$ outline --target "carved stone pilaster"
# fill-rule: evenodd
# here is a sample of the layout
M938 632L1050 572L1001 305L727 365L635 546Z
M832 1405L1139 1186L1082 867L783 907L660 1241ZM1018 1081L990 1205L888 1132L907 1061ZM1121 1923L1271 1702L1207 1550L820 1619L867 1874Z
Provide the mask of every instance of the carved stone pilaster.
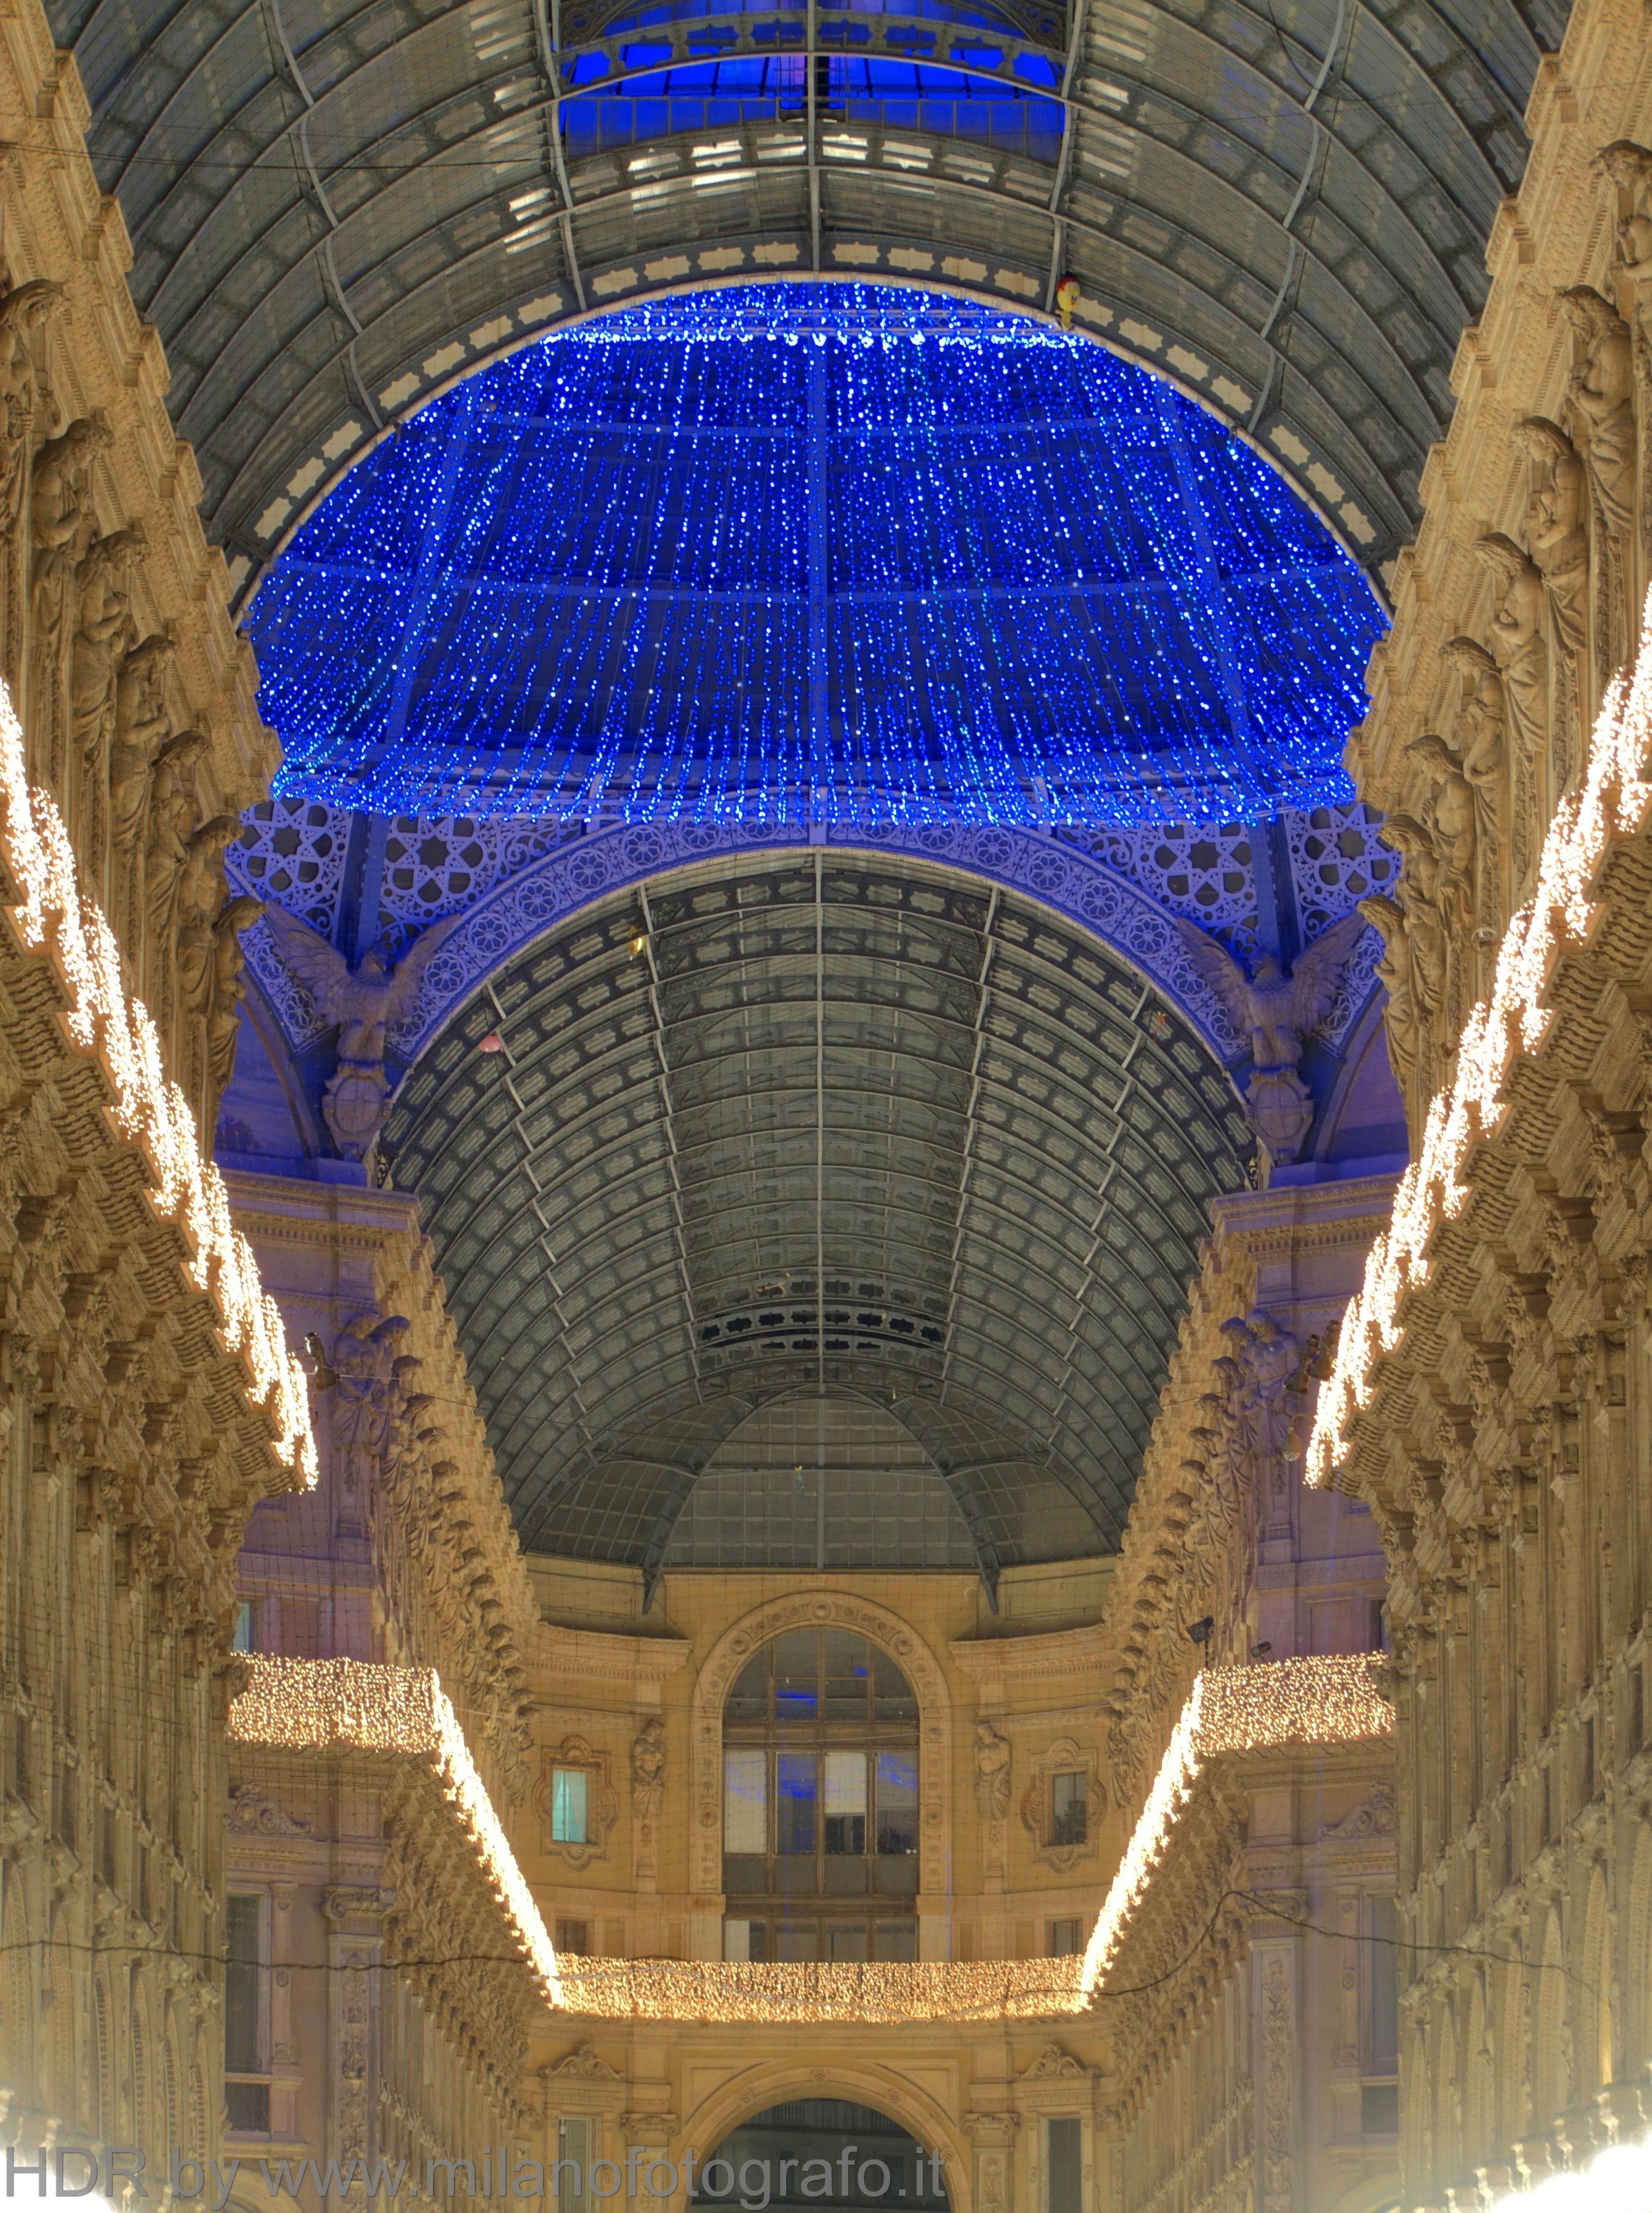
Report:
M1013 2113L971 2112L962 2115L962 2127L974 2147L973 2165L974 2202L978 2213L1013 2213L1013 2166L1011 2152L1020 2119Z
M1254 1942L1252 1951L1253 2000L1256 2018L1257 2079L1255 2100L1258 2202L1264 2213L1291 2213L1296 2200L1296 2144L1299 2094L1302 2070L1300 2049L1299 1939Z

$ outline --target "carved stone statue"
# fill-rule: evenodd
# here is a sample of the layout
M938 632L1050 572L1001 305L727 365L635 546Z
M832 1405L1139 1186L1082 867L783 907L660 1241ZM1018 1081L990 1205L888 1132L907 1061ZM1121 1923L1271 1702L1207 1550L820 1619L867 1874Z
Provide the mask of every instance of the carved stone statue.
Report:
M68 315L68 300L63 286L44 280L35 280L11 289L0 302L0 668L16 701L20 698L27 591L24 523L31 432L41 403L33 336L51 318Z
M1598 159L1607 177L1630 200L1629 212L1619 215L1615 226L1617 265L1636 290L1642 319L1644 324L1644 288L1652 285L1652 150L1623 139L1601 149Z
M124 655L117 679L114 727L110 752L110 832L114 879L111 891L123 908L131 908L130 893L139 874L137 862L145 838L152 772L171 727L166 697L167 680L176 649L173 640L158 634L143 639Z
M381 949L373 948L354 969L322 936L273 904L265 911L271 930L284 962L310 992L322 1021L340 1026L337 1066L322 1102L325 1119L343 1158L363 1160L381 1125L390 1088L384 1065L387 1033L412 1011L424 968L460 918L449 917L423 931L393 970Z
M397 1402L395 1366L399 1347L412 1326L405 1318L364 1312L351 1317L336 1338L330 1361L338 1376L332 1407L332 1463L336 1512L342 1523L364 1528L374 1490L393 1434Z
M1533 559L1542 574L1556 635L1564 652L1574 659L1582 653L1586 640L1588 557L1587 523L1588 486L1583 466L1571 442L1556 424L1544 417L1527 417L1516 423L1514 433L1532 460L1533 475L1524 521Z
M1399 812L1389 817L1382 828L1383 841L1402 854L1404 863L1399 899L1405 918L1411 958L1411 976L1415 1004L1427 1015L1438 1012L1444 1002L1448 964L1448 926L1441 893L1442 863L1426 829L1414 817Z
M197 826L185 839L185 859L179 881L175 916L178 1017L205 1022L210 1012L215 974L216 924L225 895L222 855L241 828L236 816L224 814Z
M1430 794L1425 810L1427 824L1442 864L1437 896L1454 928L1466 930L1473 926L1475 906L1474 891L1477 827L1474 795L1457 755L1438 734L1424 733L1409 744L1407 753L1417 759L1429 780Z
M1610 302L1590 286L1580 285L1559 293L1561 308L1583 343L1585 357L1572 367L1566 405L1573 436L1582 459L1600 521L1609 536L1625 539L1632 529L1636 448L1633 360L1630 327Z
M76 771L76 826L83 833L94 871L101 861L107 805L108 753L114 730L119 657L136 638L125 585L131 568L147 557L147 542L141 532L122 530L94 539L75 569L79 616L72 643L70 691L74 761Z
M1417 1008L1414 1000L1411 946L1405 913L1394 899L1384 893L1374 893L1359 901L1359 911L1383 935L1385 952L1375 974L1387 991L1386 1030L1391 1064L1400 1088L1408 1097L1416 1070Z
M630 1764L631 1768L633 1872L640 1878L653 1880L657 1873L659 1820L663 1797L663 1777L666 1762L663 1719L654 1715L644 1721L631 1745Z
M1007 1820L1009 1804L1012 1749L1009 1740L984 1718L976 1722L974 1753L976 1795L979 1816L984 1823L1002 1823Z
M1312 1098L1298 1073L1305 1037L1328 1012L1342 973L1366 924L1356 913L1332 924L1299 956L1289 978L1275 955L1264 952L1249 977L1221 944L1186 918L1178 918L1178 928L1194 964L1241 1030L1250 1032L1254 1067L1247 1090L1253 1124L1277 1165L1295 1160L1313 1122Z
M162 748L152 771L144 813L143 894L143 979L152 1013L163 1023L170 1016L170 983L177 947L177 911L180 885L191 857L190 840L198 814L193 789L193 767L207 746L203 735L189 731L168 741Z
M210 996L206 1023L207 1076L209 1093L204 1122L208 1136L216 1125L218 1108L233 1076L239 1038L241 1009L246 991L241 933L252 926L264 912L264 902L248 894L236 894L226 902L213 924Z
M1501 834L1502 799L1507 753L1507 707L1504 680L1495 656L1477 640L1460 635L1448 641L1443 651L1462 671L1467 688L1458 712L1459 765L1472 792L1478 836L1487 849L1496 845Z
M1527 844L1535 829L1538 771L1547 754L1550 716L1547 648L1544 632L1544 588L1538 565L1513 540L1502 533L1490 533L1477 540L1475 551L1491 577L1492 597L1489 645L1503 675L1514 808L1511 847L1515 881L1524 876Z
M37 450L29 493L30 530L33 544L27 721L35 773L62 799L70 736L70 662L78 607L75 576L83 535L92 522L91 475L94 454L108 448L113 439L106 423L81 417Z

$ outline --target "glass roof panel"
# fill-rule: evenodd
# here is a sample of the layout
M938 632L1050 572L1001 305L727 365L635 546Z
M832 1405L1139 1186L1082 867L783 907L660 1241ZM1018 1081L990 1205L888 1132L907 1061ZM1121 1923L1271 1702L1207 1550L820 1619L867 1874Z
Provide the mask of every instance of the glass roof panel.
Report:
M618 313L527 349L434 402L346 478L297 536L255 599L249 624L264 674L263 706L288 751L277 789L381 811L527 812L570 819L1045 822L1252 818L1347 797L1341 753L1383 618L1364 579L1321 524L1246 445L1170 387L1081 337L921 291L854 283L776 283L704 293Z

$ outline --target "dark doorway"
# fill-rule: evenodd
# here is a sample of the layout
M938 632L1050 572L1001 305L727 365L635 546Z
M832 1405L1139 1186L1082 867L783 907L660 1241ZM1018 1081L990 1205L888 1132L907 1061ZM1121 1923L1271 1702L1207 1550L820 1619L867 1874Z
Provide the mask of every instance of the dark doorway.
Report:
M904 2128L877 2111L838 2100L814 2099L780 2104L754 2116L729 2134L698 2172L691 2203L710 2213L722 2207L741 2213L943 2213L948 2204L944 2155L938 2146L917 2143Z

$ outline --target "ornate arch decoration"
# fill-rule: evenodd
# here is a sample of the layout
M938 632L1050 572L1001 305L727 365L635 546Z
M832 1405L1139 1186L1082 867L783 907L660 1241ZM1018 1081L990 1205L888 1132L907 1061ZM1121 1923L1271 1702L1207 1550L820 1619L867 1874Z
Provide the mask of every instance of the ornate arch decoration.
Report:
M642 884L715 875L725 856L808 850L808 830L686 822L615 826L551 853L500 882L465 914L424 972L415 1005L390 1039L393 1055L405 1067L416 1061L484 981L549 933L615 894ZM1190 958L1173 915L1151 895L1100 858L1045 837L999 826L890 825L877 830L828 826L825 840L833 860L900 855L1018 893L1099 938L1184 1011L1224 1067L1243 1059L1248 1045ZM245 935L248 962L291 1050L302 1053L326 1033L309 996L280 959L266 923L259 922ZM1356 998L1335 1009L1322 1035L1335 1047L1349 1033L1372 992L1375 931L1370 962L1362 946L1350 970Z
M722 1893L722 1713L735 1677L753 1655L786 1630L814 1626L846 1628L864 1634L898 1663L912 1686L919 1709L919 1905L946 1892L949 1855L947 1811L952 1801L952 1702L942 1670L931 1649L900 1617L875 1601L845 1592L819 1590L796 1593L763 1604L735 1622L715 1644L697 1677L690 1705L690 1891L705 1899Z
M685 2120L679 2141L713 2151L742 2123L774 2105L796 2100L838 2098L872 2107L900 2124L924 2146L942 2152L950 2213L972 2213L972 2162L969 2143L953 2112L927 2091L905 2079L896 2069L880 2064L854 2064L835 2058L821 2064L755 2065L719 2085Z

